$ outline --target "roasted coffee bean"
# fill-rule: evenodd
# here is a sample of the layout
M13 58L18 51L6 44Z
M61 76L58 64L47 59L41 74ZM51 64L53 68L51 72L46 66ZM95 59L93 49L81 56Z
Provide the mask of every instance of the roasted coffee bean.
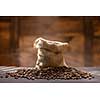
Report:
M13 78L17 79L20 77L16 76Z
M32 78L28 77L26 78L29 80Z
M3 76L0 76L0 78L3 78Z
M44 79L51 80L49 79L56 80L54 79L69 80L71 79L72 80L76 80L84 78L85 79L89 79L89 80L95 77L90 73L79 70L75 68L69 67L61 66L59 67L48 67L40 70L32 69L19 69L15 72L10 73L6 73L6 77L15 77L15 79L22 78L27 78L29 80L40 79Z
M35 78L33 77L31 77L31 80L35 80Z
M5 78L8 78L10 76L6 75L5 74Z

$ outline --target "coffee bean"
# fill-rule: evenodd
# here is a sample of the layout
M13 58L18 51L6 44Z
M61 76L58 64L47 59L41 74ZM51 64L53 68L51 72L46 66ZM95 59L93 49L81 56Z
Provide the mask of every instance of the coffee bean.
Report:
M3 76L0 76L0 78L3 78Z
M16 76L13 78L17 79L20 77Z
M31 80L35 80L35 77L31 77Z
M10 76L6 75L5 78L8 78Z
M75 68L71 67L59 66L61 67L48 67L40 70L32 69L19 69L15 72L10 73L6 73L6 77L10 76L11 77L15 77L15 79L22 78L26 78L30 80L39 79L47 79L48 80L53 79L53 80L57 79L70 80L70 79L74 80L83 79L81 78L87 79L91 79L95 77L90 73L79 70Z

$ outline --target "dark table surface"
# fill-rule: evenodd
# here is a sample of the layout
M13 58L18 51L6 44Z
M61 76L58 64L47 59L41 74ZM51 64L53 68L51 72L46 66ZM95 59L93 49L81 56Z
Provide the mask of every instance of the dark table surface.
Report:
M79 67L76 69L80 69L84 71L90 72L95 75L93 76L96 77L90 80L88 79L74 80L44 80L40 79L34 80L30 80L22 78L21 79L19 78L20 79L15 79L11 77L12 78L0 78L0 83L100 83L100 68L98 67ZM12 67L14 66L10 67L0 66L0 75L5 75L6 72L9 72L16 71L16 69L24 68L26 67Z

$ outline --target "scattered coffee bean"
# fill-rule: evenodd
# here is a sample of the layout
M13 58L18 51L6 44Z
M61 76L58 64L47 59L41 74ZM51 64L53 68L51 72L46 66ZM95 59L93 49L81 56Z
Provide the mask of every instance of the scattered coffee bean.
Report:
M20 77L16 76L13 78L17 79Z
M82 71L77 69L78 68L69 67L61 66L59 67L50 67L39 70L35 69L30 68L32 69L27 68L29 69L18 69L16 72L6 73L6 77L5 75L6 78L10 77L14 77L15 79L22 78L27 78L28 80L43 79L52 80L50 79L55 80L55 79L68 80L74 80L85 79L89 79L89 80L95 77L89 72L90 73Z
M3 76L0 76L0 78L3 78Z
M5 74L5 78L8 78L10 76L6 75Z

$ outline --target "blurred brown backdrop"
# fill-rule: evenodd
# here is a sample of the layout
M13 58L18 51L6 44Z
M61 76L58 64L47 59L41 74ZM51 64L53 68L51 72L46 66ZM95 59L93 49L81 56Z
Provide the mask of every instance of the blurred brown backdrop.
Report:
M1 16L0 19L0 65L3 66L33 66L35 65L36 57L36 53L32 46L33 46L34 40L39 37L43 37L47 39L54 40L56 40L64 42L69 42L71 46L71 51L67 52L66 55L66 60L70 66L83 67L83 66L90 67L94 66L99 67L100 65L100 21L100 17L92 17L84 16L86 17L80 16L71 17L61 16L19 16L21 17L17 16Z

